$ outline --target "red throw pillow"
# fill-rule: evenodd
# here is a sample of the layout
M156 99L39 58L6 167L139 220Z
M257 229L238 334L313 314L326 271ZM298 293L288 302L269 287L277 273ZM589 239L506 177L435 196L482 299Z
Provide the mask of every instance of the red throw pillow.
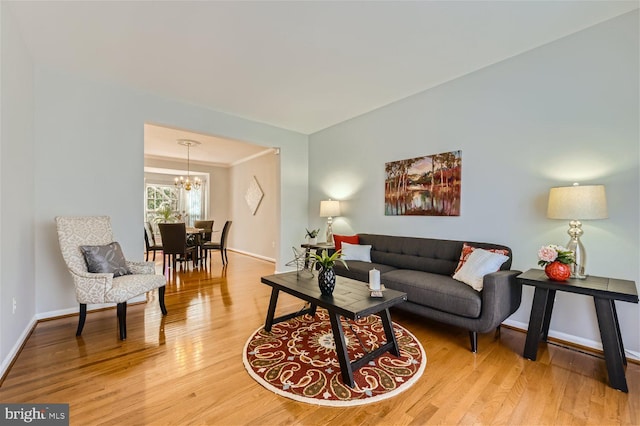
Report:
M359 236L357 235L349 236L337 235L333 234L335 249L340 251L342 247L342 243L345 242L351 244L359 244Z
M467 260L469 256L477 247L474 247L464 242L459 262L454 273L455 274L460 269ZM509 257L509 251L502 249L485 249L485 250L496 253L502 254Z

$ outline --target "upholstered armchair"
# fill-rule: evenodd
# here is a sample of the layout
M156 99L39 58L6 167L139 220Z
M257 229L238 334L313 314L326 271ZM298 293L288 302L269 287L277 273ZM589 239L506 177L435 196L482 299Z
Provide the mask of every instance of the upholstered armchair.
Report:
M153 262L135 262L125 260L119 245L113 238L110 218L106 216L91 216L89 217L56 217L57 233L62 254L74 282L76 298L80 305L79 321L76 336L80 336L84 326L88 304L116 303L120 340L126 340L126 309L128 300L157 288L160 307L163 315L167 314L164 299L166 281L164 276L155 273L155 266Z

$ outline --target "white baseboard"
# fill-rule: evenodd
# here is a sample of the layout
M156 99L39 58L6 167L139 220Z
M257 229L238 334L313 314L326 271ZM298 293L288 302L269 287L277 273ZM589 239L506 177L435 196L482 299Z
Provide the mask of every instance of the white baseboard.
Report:
M554 338L602 352L604 350L601 342L583 338L576 336L552 330L549 330L548 336ZM508 319L503 322L503 324L525 331L528 329L528 324L518 321ZM632 351L625 348L626 357L640 362L640 352Z
M228 248L229 251L231 251L246 255L263 260L267 261L271 263L276 263L276 259L260 255L245 251L233 248Z
M34 328L38 321L75 314L78 314L79 310L78 305L76 307L36 314L31 320L27 326L23 331L9 353L7 355L0 366L0 377L3 377L18 354L20 349L28 337L30 332ZM92 304L87 306L87 312L89 312L105 308L114 307L115 303L110 303L106 304ZM131 299L127 303L131 304L135 303L146 302L146 297L144 294Z
M0 377L4 377L6 373L11 365L13 361L17 356L22 346L28 337L31 331L35 326L37 321L35 315L27 325L14 345L5 358L0 366Z
M60 310L44 312L45 313L36 314L36 319L41 320L59 317L73 314L77 314L79 311L79 306L74 307ZM114 303L104 303L102 304L91 304L87 305L87 312L89 312L105 308L115 307L117 305ZM131 299L126 302L129 304L139 303L142 302L146 302L146 295L142 294Z

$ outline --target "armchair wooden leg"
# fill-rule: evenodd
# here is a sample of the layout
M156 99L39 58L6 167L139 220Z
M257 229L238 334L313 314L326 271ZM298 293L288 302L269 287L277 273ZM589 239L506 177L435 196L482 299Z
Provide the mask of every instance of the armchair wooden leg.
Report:
M127 302L117 303L117 312L119 327L120 340L126 340L126 318Z
M87 305L81 303L80 305L79 316L79 320L77 329L76 336L81 336L82 331L85 323L87 310Z
M159 300L160 307L163 315L167 315L167 310L165 304L165 286L163 286L158 288Z
M469 331L469 334L471 346L471 350L473 353L477 353L477 332L473 331Z

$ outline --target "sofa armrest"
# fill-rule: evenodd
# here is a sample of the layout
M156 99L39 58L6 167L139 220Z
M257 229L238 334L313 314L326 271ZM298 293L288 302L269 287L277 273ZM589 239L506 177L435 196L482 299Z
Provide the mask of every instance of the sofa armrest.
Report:
M476 331L483 332L488 332L495 328L520 307L522 292L522 287L515 278L523 272L516 270L505 270L485 275L483 280L481 321L482 327Z

